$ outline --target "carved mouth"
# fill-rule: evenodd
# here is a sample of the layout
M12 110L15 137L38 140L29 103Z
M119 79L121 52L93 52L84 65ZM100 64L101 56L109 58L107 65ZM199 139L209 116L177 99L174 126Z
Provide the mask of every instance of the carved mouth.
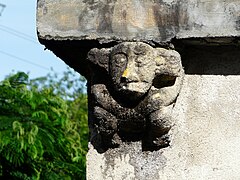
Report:
M150 87L149 83L143 82L131 82L129 83L125 83L122 87L124 91L129 91L137 94L141 93L139 94L144 94L148 91L151 86Z

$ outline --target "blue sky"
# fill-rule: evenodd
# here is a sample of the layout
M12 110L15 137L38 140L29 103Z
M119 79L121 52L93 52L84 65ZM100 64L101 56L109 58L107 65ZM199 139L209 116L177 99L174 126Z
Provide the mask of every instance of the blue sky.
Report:
M6 6L0 17L0 80L4 79L3 78L14 70L14 72L21 71L28 73L30 73L30 78L33 78L46 75L50 70L51 66L58 74L66 70L67 66L62 60L58 58L51 52L47 50L44 50L44 46L39 43L37 39L36 26L36 6L37 0L0 0L0 4L5 4Z

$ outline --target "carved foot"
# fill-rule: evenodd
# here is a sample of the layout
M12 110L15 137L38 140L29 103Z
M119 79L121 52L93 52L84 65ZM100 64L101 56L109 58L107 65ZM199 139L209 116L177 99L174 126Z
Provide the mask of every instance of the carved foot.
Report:
M169 146L170 140L170 138L168 134L166 134L160 137L156 138L156 140L153 140L153 143L154 147L163 148Z
M154 151L159 150L159 149L168 147L170 143L170 138L168 134L165 134L160 137L151 137L147 136L143 139L142 144L142 150L145 151Z
M100 137L99 139L104 147L118 147L121 142L121 140L119 136L117 134L117 120L115 116L108 112L104 109L100 107L94 107L94 115L95 119L94 120L95 128Z

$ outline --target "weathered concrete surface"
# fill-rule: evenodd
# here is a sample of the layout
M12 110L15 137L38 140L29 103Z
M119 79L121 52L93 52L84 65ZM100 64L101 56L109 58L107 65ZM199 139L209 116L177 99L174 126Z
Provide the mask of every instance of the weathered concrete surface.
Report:
M142 152L140 143L129 143L118 149L111 149L100 155L90 144L90 149L88 155L88 160L87 172L89 180L113 179L118 180L124 179L151 180L155 179L158 180L200 180L204 179L215 180L223 179L225 180L240 179L239 168L240 170L240 155L239 151L240 147L240 111L239 113L240 105L240 76L240 49L237 47L201 47L193 46L184 50L182 57L186 73L183 86L174 108L174 116L176 120L174 128L171 130L172 138L171 146L160 150L151 152L147 151Z
M57 40L72 39L95 39L112 41L117 39L122 40L152 40L158 42L169 41L176 36L179 39L197 37L228 37L240 35L240 0L158 0L160 1L152 0L53 0L38 0L37 15L37 28L39 33L39 37L43 39L53 39Z

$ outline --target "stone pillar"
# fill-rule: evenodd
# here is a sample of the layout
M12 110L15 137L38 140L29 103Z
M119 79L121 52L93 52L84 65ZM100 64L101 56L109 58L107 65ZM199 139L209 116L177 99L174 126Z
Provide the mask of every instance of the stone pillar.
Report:
M111 48L93 49L89 51L87 59L91 65L91 76L88 80L89 112L89 125L91 133L88 157L88 179L159 179L158 173L160 169L164 167L166 158L162 154L165 148L171 147L171 129L174 125L176 120L172 115L183 82L184 72L182 67L180 54L173 50L168 50L164 48L154 48L145 43L139 42L124 42L114 46Z
M87 172L88 170L88 179L145 179L149 180L154 179L169 179L173 180L184 179L211 179L215 180L222 179L239 179L239 161L240 135L238 127L240 127L239 118L240 87L238 85L240 82L239 72L240 58L240 52L238 47L232 46L196 46L191 44L184 52L184 65L186 74L183 79L183 83L179 94L176 99L174 106L171 107L171 116L173 124L171 128L167 133L170 137L169 145L163 148L155 149L143 149L143 145L144 141L127 141L123 143L118 147L109 149L103 152L99 152L92 142L89 147Z
M89 113L89 124L90 132L89 151L87 157L87 179L91 180L100 179L117 179L161 180L198 179L239 179L240 160L240 135L239 131L240 103L240 67L239 38L240 2L232 0L226 1L217 0L213 1L193 0L188 1L172 0L155 1L131 0L101 0L97 1L73 0L38 0L37 17L38 34L40 42L71 66L86 77L88 81Z

